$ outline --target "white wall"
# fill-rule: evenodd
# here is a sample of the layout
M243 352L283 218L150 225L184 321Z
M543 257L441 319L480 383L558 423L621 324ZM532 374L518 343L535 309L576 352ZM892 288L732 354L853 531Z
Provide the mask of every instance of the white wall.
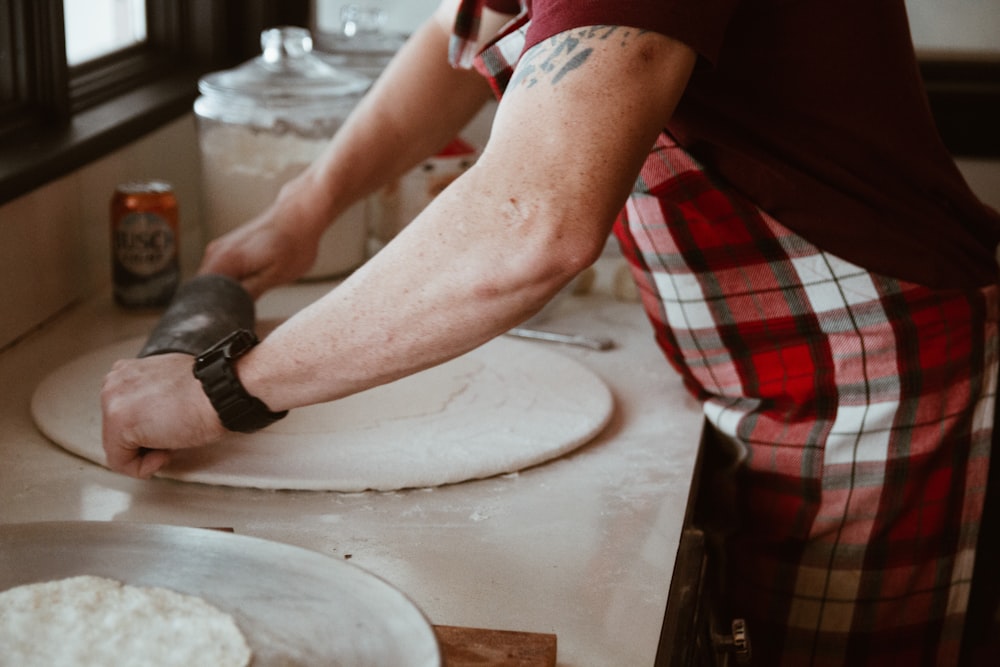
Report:
M354 4L378 7L386 11L388 15L387 27L390 31L408 33L412 32L424 19L431 15L438 4L438 0L363 0L352 3L348 0L315 0L315 10L316 24L319 29L329 32L335 32L340 25L340 11L343 6L349 4Z
M938 54L981 58L1000 59L1000 2L996 0L906 0L914 42L918 51Z
M962 159L957 161L958 166L970 187L983 202L1000 212L1000 160L970 159Z
M110 223L109 202L117 184L134 179L157 178L173 183L179 203L182 268L190 273L199 261L203 241L200 226L200 162L193 114L189 114L151 134L65 177L56 180L22 197L0 206L0 348L41 323L74 301L96 294L105 294L110 301Z

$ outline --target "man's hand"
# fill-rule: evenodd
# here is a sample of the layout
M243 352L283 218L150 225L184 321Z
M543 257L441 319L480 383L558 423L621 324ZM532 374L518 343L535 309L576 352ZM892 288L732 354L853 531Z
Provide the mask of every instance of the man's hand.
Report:
M298 279L310 269L317 255L318 238L304 232L294 233L283 228L273 220L277 214L273 207L259 217L219 238L214 240L207 247L198 273L222 274L239 281L251 296L255 299L269 289Z
M107 463L112 470L143 479L148 478L169 462L172 450L209 444L221 438L226 432L192 370L193 358L185 354L166 354L143 358L117 361L105 378L101 393L103 417L102 430Z

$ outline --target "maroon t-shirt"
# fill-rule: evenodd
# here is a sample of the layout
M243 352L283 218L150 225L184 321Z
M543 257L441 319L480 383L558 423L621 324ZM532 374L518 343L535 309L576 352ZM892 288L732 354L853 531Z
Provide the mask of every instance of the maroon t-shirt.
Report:
M567 29L588 25L625 25L656 31L688 44L702 57L666 130L697 159L785 225L823 249L875 272L935 287L973 287L997 281L994 253L1000 238L1000 215L981 204L965 183L936 130L914 54L903 0L844 0L837 2L818 0L530 0L531 19L526 48ZM521 11L518 0L486 0L494 10L514 14Z

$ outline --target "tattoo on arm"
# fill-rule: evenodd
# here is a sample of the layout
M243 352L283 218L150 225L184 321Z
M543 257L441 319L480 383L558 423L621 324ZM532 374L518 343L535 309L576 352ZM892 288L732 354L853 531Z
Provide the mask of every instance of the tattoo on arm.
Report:
M648 31L619 26L591 26L561 33L539 43L526 52L518 64L510 83L511 90L520 84L528 88L544 83L554 86L571 73L584 67L592 54L594 42L607 42L615 39L619 40L619 45L624 48L631 39Z

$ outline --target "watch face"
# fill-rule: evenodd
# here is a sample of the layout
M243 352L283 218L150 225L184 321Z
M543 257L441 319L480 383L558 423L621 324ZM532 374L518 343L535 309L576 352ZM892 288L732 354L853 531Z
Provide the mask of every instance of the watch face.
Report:
M235 359L241 356L258 343L256 336L252 331L245 329L239 329L228 336L219 345L224 348L227 359Z
M245 329L239 329L229 334L196 357L196 366L204 365L209 359L221 353L228 361L238 358L244 354L258 342L256 335L252 331Z

